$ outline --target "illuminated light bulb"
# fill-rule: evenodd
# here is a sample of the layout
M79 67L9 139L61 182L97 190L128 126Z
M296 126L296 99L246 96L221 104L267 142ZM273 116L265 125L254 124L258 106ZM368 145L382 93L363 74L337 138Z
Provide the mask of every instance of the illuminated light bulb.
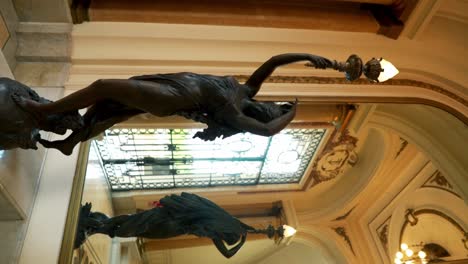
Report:
M284 237L288 237L292 236L297 232L294 228L287 225L283 225L283 235Z
M404 243L402 243L400 247L402 251L404 251L408 249L408 245Z
M398 259L402 259L404 256L405 255L401 252L397 252L396 254L396 258Z
M414 252L410 249L407 249L405 252L405 254L409 257L411 257L412 256Z
M379 83L380 82L383 82L394 77L395 76L399 73L398 69L391 63L390 62L383 59L381 59L380 62L381 67L383 70L383 72L381 72L378 78Z
M413 261L409 260L410 261L406 261L405 264L413 264Z
M400 259L396 258L395 257L394 262L396 264L402 264L402 261Z
M427 256L425 252L423 251L419 251L418 254L419 258L423 259Z

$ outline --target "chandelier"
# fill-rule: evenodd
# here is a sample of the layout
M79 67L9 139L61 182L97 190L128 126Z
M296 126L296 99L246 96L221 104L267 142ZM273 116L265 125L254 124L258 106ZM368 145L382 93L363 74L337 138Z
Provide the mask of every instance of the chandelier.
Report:
M422 243L418 245L411 246L413 247L417 247L422 249L418 251L417 255L415 255L413 250L409 248L408 244L402 243L400 246L401 251L398 251L395 256L394 263L397 264L427 264L426 256L427 256L426 252L422 250L423 246L423 243Z

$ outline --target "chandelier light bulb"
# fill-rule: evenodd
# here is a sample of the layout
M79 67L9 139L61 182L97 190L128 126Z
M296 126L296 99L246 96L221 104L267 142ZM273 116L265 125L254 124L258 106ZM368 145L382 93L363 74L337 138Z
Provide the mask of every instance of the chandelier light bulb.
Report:
M402 251L404 251L408 249L408 245L406 243L402 243L400 247Z
M396 264L402 264L402 261L400 259L396 258L395 257L394 262Z
M404 256L405 255L401 252L397 252L396 254L396 258L398 259L402 259Z
M410 249L407 249L405 252L405 254L409 257L411 257L412 256L414 252Z
M427 256L425 252L423 251L419 251L418 254L419 258L423 259Z

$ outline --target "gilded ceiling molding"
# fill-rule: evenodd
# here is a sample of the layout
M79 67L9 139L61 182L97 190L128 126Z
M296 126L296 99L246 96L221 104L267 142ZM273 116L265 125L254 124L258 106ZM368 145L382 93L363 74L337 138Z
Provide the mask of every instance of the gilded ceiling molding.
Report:
M460 198L462 197L457 193L456 192L453 187L449 182L441 173L438 169L422 184L420 188L434 188L442 190L450 193Z
M349 246L351 251L352 251L353 255L355 255L354 249L353 249L351 241L349 237L346 232L345 228L343 227L336 227L338 228L333 228L333 229L338 235L342 237Z
M340 77L329 77L307 76L271 76L264 82L271 83L295 83L318 84L332 84L355 85L372 85L395 86L411 86L425 89L433 91L439 93L457 101L461 103L466 106L468 106L468 101L461 97L439 86L425 82L408 79L392 79L388 80L384 83L377 83L369 81L363 78L358 79L352 82ZM251 75L233 75L240 82L245 82Z

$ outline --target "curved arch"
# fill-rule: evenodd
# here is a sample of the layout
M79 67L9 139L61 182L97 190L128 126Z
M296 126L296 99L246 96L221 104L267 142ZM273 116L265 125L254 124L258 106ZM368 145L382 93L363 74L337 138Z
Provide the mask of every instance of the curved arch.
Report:
M397 252L399 249L401 233L402 228L405 226L405 214L407 209L412 209L416 211L423 210L431 210L438 211L456 221L462 228L467 229L468 221L468 216L463 213L467 211L467 206L462 199L459 198L441 190L435 189L419 189L404 198L399 197L400 204L393 212L389 227L388 238L389 252Z
M373 114L369 121L368 125L390 130L401 136L419 148L436 166L450 180L452 180L456 189L465 201L468 197L468 191L466 187L468 184L468 169L466 166L468 159L464 142L468 136L465 126L448 119L440 112L429 109L422 109L417 106L399 106L398 107L390 106L380 106Z
M323 257L327 262L325 263L330 264L351 263L351 255L341 252L345 251L337 245L332 239L324 239L333 237L333 233L332 235L331 232L327 232L323 230L321 230L306 228L305 229L301 228L299 233L295 236L293 241L306 245L313 248L318 248L321 252Z
M302 211L298 213L301 217L301 221L318 221L322 217L327 217L328 221L331 214L336 214L340 213L344 206L354 199L367 185L372 178L376 176L382 163L391 152L387 151L391 144L389 136L376 129L371 128L363 132L363 134L359 135L359 139L364 141L358 143L358 147L357 151L359 156L359 161L355 166L350 168L337 178L320 184L314 187L309 194L304 195L301 199L308 199L308 207L312 209ZM313 195L318 199L312 199ZM380 146L376 150L375 146Z
M417 217L420 215L436 215L444 219L450 223L464 235L465 231L463 227L455 220L451 217L446 214L445 213L438 210L427 208L423 208L425 209L417 209L419 210L413 212L413 216ZM400 234L400 238L399 243L402 243L402 235L404 234L405 230L408 226L409 222L405 221L401 229Z

